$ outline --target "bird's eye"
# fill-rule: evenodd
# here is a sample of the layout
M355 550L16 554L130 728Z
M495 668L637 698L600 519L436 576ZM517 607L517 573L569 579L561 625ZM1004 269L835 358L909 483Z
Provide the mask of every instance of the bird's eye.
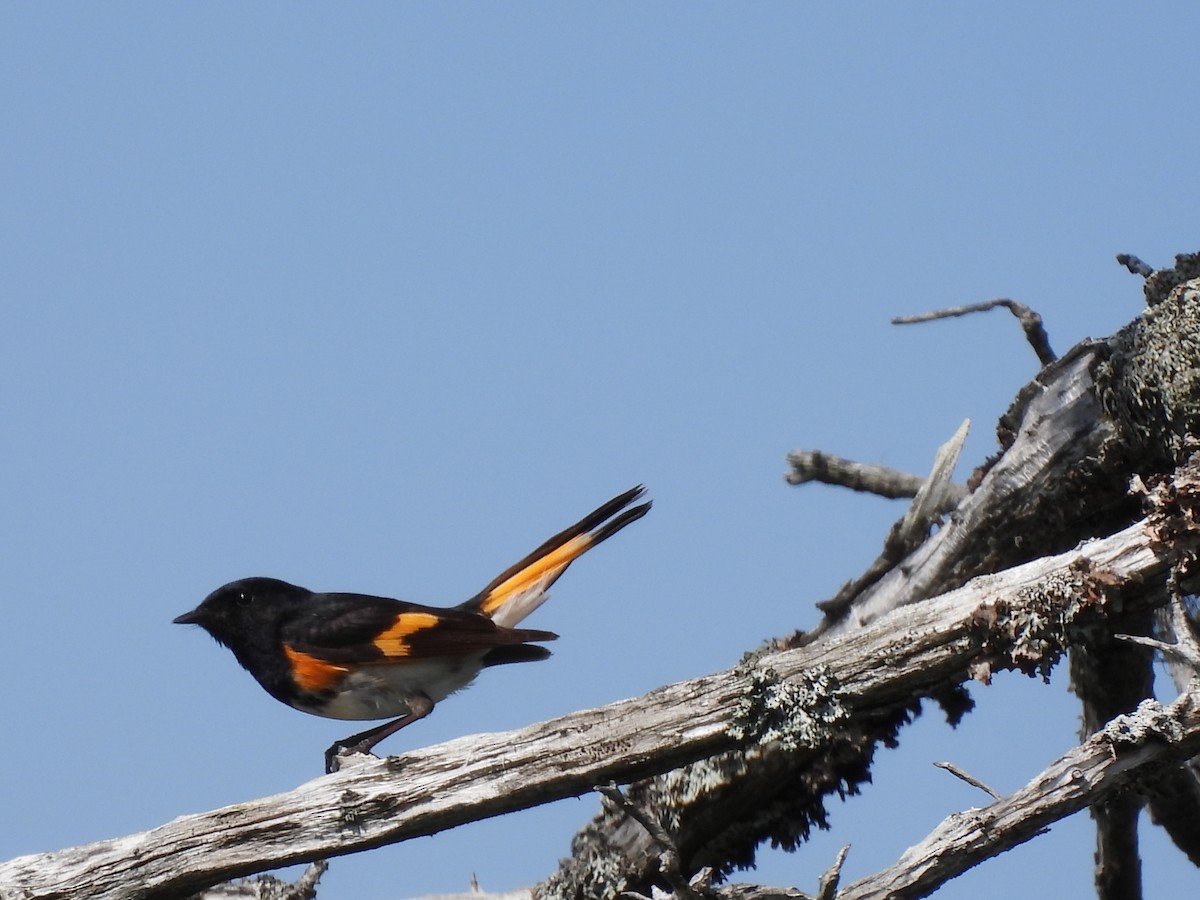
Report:
M248 606L253 598L247 592L238 592L235 599L238 606Z

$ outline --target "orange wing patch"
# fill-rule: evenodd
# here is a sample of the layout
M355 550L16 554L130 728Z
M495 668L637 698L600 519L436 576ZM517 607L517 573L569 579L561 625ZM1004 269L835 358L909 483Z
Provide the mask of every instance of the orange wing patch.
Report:
M406 637L438 625L441 620L434 613L403 613L397 616L393 624L377 636L372 642L386 657L406 657L412 654L411 642L406 641Z
M592 535L581 535L570 540L513 575L491 590L479 606L479 610L486 615L492 615L511 598L547 576L552 580L568 565L592 546L594 542Z
M334 687L346 673L348 669L296 650L285 644L283 649L290 663L293 678L298 687L308 692L320 692Z

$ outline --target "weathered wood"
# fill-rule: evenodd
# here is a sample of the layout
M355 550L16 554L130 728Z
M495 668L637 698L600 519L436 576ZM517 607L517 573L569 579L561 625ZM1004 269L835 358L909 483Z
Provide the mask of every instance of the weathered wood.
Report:
M795 449L788 454L787 461L792 470L784 476L788 484L797 485L815 482L844 487L854 491L868 493L893 499L914 497L929 479L922 476L900 471L886 466L858 462L818 450ZM954 484L946 484L936 504L938 513L951 511L966 495L965 487Z
M817 773L842 763L855 764L854 754L842 755L841 741L860 733L867 742L878 741L868 724L921 696L972 677L988 679L994 670L1017 665L1029 672L1046 671L1070 638L1065 623L1075 612L1129 608L1158 593L1150 588L1164 579L1169 563L1153 548L1148 523L1138 523L1106 539L1086 543L1072 551L978 579L946 595L900 608L863 628L793 650L764 657L761 661L786 678L799 679L807 672L828 669L846 691L841 701L852 714L837 724L822 751L834 757L828 761L820 753L790 754L771 744L744 764L722 767L709 759L664 777L631 786L629 794L653 804L659 818L673 823L673 836L683 853L686 871L716 862L709 854L713 845L724 855L735 851L731 839L753 844L762 834L749 831L736 813L745 798L777 798L793 778L809 786ZM607 896L627 888L643 891L657 877L653 845L642 828L630 828L622 816L602 812L577 838L572 855L538 891L546 898ZM871 752L855 744L854 752Z
M1066 539L1059 524L1066 517L1063 508L1046 509L1062 494L1063 485L1082 476L1081 460L1098 458L1105 445L1115 440L1116 430L1105 418L1095 394L1092 373L1100 350L1089 345L1080 347L1040 374L1026 391L1015 423L1013 443L989 469L973 492L953 511L948 522L911 554L865 590L831 610L825 621L806 636L809 641L827 632L835 634L865 625L891 610L949 590L981 572L994 571L1050 551L1061 550ZM1125 485L1115 478L1104 502L1117 502L1124 493ZM1086 512L1075 503L1071 514ZM1072 533L1075 540L1089 535ZM1047 549L1047 535L1054 543Z
M1019 321L1030 345L1042 365L1047 365L1055 361L1057 357L1051 347L1040 314L1026 305L1008 298L999 298L994 300L944 309L921 314L892 318L892 324L898 325L922 323L944 318L956 317L998 308L1007 308Z
M1167 707L1155 701L1145 701L1134 713L1117 717L1081 745L1060 756L1019 790L986 806L948 815L925 839L907 850L893 866L837 890L837 900L906 900L928 896L954 877L997 854L1032 839L1059 820L1122 793L1146 773L1173 766L1200 753L1200 695L1186 694ZM733 884L716 887L712 896L731 900L812 900L811 896L792 888ZM527 889L504 897L527 900L534 894ZM477 900L500 900L499 895L475 894ZM837 867L847 850L842 848Z
M1175 764L1200 752L1200 697L1185 695L1167 708L1148 700L1133 714L1117 718L1079 747L1060 757L1020 790L986 807L953 814L944 820L924 841L906 851L895 866L843 888L838 900L903 900L925 896L956 875L993 856L1030 839L1057 820L1114 795L1135 781L1144 771Z
M753 719L755 702L780 683L803 682L822 672L838 685L835 695L815 698L818 703L840 705L836 727L963 677L976 666L1010 665L1001 655L1020 648L1004 625L1012 612L1075 602L1101 615L1105 606L1088 573L1105 572L1105 590L1118 595L1121 587L1164 577L1168 563L1151 547L1152 532L1141 522L1109 538L978 581L929 602L907 607L870 627L819 644L764 656L753 664L660 688L643 697L576 713L516 731L469 736L386 760L351 760L344 770L275 796L176 819L149 831L60 851L22 857L0 864L0 896L5 900L47 900L66 897L118 900L176 896L242 875L372 848L585 792L601 782L625 782L738 747L761 723ZM811 709L784 709L787 720L762 736L779 738L780 730L815 743L794 748L801 755L817 752L823 731L815 726L806 731Z

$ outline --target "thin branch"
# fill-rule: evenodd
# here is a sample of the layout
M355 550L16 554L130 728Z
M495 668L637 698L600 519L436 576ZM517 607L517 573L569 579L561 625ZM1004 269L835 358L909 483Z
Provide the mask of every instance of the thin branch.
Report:
M745 723L734 728L735 713L762 690L742 666L660 688L643 697L572 714L512 732L469 736L388 759L351 758L341 771L311 781L287 793L180 818L143 833L0 863L0 893L32 900L59 897L140 900L195 892L235 877L381 846L578 794L607 781L624 783L745 745ZM1016 638L1005 622L1011 612L1065 601L1063 585L1077 584L1086 594L1087 572L1105 571L1113 596L1124 583L1139 585L1166 574L1166 561L1150 547L1149 524L1140 522L1110 537L978 581L946 595L902 609L888 619L844 637L760 657L755 669L783 682L829 671L845 716L870 716L967 676L986 659L988 667L1005 667L1001 656ZM1004 604L1005 615L980 612ZM1140 587L1127 602L1144 597ZM808 714L796 709L797 725Z
M850 848L849 844L842 847L832 864L820 878L817 900L835 900L838 890L841 870Z
M971 775L952 763L944 761L933 762L933 765L948 772L974 787L990 795L994 800L1001 800L1001 795L985 783Z
M978 312L986 312L998 307L1007 308L1019 321L1032 348L1043 366L1048 365L1058 358L1051 348L1040 314L1023 304L1008 298L999 298L993 300L939 310L921 314L893 318L890 323L898 325L921 323L944 318L961 316Z
M1196 675L1200 675L1200 644L1193 633L1191 622L1179 589L1176 585L1171 591L1170 615L1171 629L1176 639L1173 644L1156 639L1142 636L1125 634L1113 634L1114 638L1156 650L1193 670Z
M1200 657L1193 649L1179 643L1168 643L1157 639L1135 635L1121 634L1114 634L1113 638L1156 650L1182 663L1200 671Z
M1055 822L1110 796L1133 784L1144 772L1177 763L1200 752L1200 698L1185 695L1166 708L1154 701L1146 701L1131 715L1118 717L1110 725L1054 762L1019 791L985 808L954 814L945 819L924 841L906 851L895 866L843 888L838 900L876 900L925 897L966 869L1034 837Z
M661 850L659 860L660 870L679 898L693 898L697 896L680 867L680 855L674 841L652 814L625 796L615 783L610 783L603 785L597 785L595 790L611 801L627 815L642 826Z
M611 801L646 830L657 845L665 852L674 854L677 860L678 852L672 839L652 815L632 801L627 798L615 783L611 783L596 786L595 790Z
M787 461L792 468L784 478L789 484L798 485L814 481L893 499L914 497L926 482L927 478L885 466L858 462L820 451L797 449L788 454ZM948 512L954 508L966 493L965 487L947 482L938 497L937 510L939 514Z
M1118 254L1116 257L1117 262L1124 267L1131 273L1146 278L1150 277L1154 273L1154 269L1138 257L1132 254Z

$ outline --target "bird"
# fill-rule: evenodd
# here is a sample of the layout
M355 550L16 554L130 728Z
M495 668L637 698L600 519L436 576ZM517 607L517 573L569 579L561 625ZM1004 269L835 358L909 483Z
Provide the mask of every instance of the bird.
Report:
M337 771L342 753L370 753L379 742L430 714L438 702L469 685L484 667L544 660L552 654L540 644L559 637L551 631L514 628L548 598L548 590L576 558L648 513L651 501L633 505L646 491L639 485L613 498L568 528L554 535L463 603L449 609L359 593L314 592L276 578L250 577L230 582L212 592L196 608L173 619L175 624L198 625L226 648L272 697L298 710L323 717L345 720L392 720L333 743L325 752L325 772Z

